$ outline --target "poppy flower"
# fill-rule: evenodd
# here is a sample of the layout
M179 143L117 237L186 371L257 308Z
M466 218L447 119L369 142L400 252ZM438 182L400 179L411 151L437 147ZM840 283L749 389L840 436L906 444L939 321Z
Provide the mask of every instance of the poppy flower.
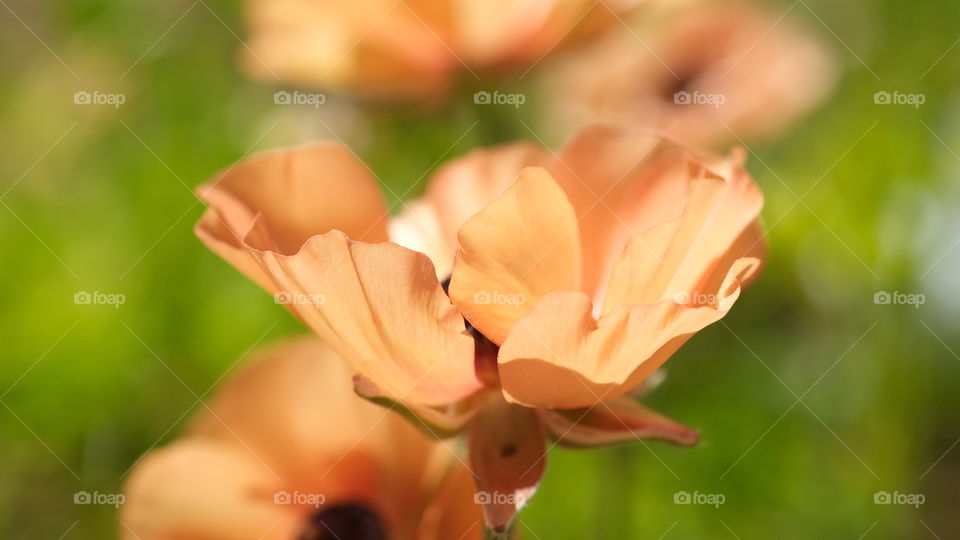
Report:
M618 16L632 9L638 0L606 0L599 2L580 0L486 0L357 0L347 3L328 0L251 0L247 6L249 34L243 56L243 67L256 77L333 90L344 90L371 97L411 97L435 95L444 91L460 72L503 71L533 64L553 50L596 33L602 29L616 23Z
M470 464L479 491L504 495L484 508L490 525L505 528L517 508L532 494L542 475L546 434L570 445L604 444L651 436L683 444L695 443L698 433L637 404L631 394L693 334L723 317L758 272L766 249L758 218L763 196L743 166L742 151L725 158L695 154L661 137L617 128L591 127L580 132L557 154L524 142L479 150L445 165L434 174L425 195L391 219L371 173L339 144L321 143L257 155L229 169L199 188L199 194L210 206L195 229L205 244L277 297L342 356L356 372L355 382L358 393L403 413L436 437L466 432Z
M824 99L835 82L836 67L828 51L817 36L792 20L786 13L773 12L761 7L737 3L692 2L665 8L659 17L646 17L650 23L634 32L620 32L559 60L553 67L544 69L546 115L562 126L599 122L614 122L639 125L664 131L677 140L693 145L719 146L740 140L765 139L779 134Z
M348 380L349 370L330 348L314 337L293 340L270 348L226 383L185 436L164 448L151 452L136 465L125 488L126 501L121 516L123 537L138 540L202 539L209 540L271 540L355 538L371 539L402 538L429 540L482 537L482 520L469 473L442 444L421 435L405 421L356 396Z

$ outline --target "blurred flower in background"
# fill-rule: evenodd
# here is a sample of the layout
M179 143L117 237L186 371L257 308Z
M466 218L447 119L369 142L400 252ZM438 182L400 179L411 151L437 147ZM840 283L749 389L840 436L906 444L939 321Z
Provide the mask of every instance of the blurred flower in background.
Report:
M790 123L823 100L833 85L837 69L819 37L778 12L763 7L736 2L664 2L658 11L645 10L636 31L612 33L602 41L572 52L543 74L546 105L543 111L546 121L562 129L598 121L631 124L653 128L687 144L713 146L774 136L782 133Z
M330 0L251 0L248 7L249 36L242 57L244 69L258 78L319 88L352 92L360 96L380 98L404 98L434 96L448 90L462 70L473 75L482 71L498 72L518 69L536 62L554 50L587 37L617 22L618 17L638 4L640 0L492 0L357 0L347 3Z
M200 195L210 206L196 228L204 243L269 291L341 354L355 370L358 393L406 412L435 436L468 433L469 460L479 491L506 496L483 506L490 527L502 531L538 485L544 469L545 432L580 446L654 437L692 445L697 433L640 406L627 397L696 332L723 317L758 272L767 248L757 219L764 200L737 153L728 158L700 157L657 137L611 128L585 128L554 157L524 143L475 152L438 171L426 197L391 227L374 178L348 150L336 144L317 144L262 154L231 167L200 188ZM447 204L465 193L477 195L462 204ZM456 236L457 250L443 241ZM605 412L587 416L600 403Z
M230 378L185 436L167 447L148 454L135 468L125 490L127 499L121 514L123 536L132 539L204 538L212 540L358 538L388 538L430 540L482 537L480 510L474 501L470 474L442 444L427 439L399 417L356 397L349 383L347 368L331 349L315 338L298 338L262 351L257 359Z

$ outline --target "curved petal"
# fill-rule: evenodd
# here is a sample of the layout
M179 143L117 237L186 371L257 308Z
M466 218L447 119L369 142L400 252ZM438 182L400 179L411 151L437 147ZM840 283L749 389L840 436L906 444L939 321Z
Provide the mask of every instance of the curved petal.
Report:
M456 259L449 289L451 299L470 322L494 343L502 343L514 322L528 312L542 296L556 290L578 290L580 285L580 247L575 214L565 195L546 171L540 168L527 168L522 171L514 184L504 194L465 223L458 234L460 248Z
M688 187L688 154L672 143L656 135L607 126L593 126L579 131L546 167L567 195L576 212L583 252L583 290L594 297L603 286L614 263L620 255L627 239L656 224L680 216Z
M441 227L436 208L424 200L417 200L406 204L402 212L390 220L388 227L390 238L392 242L409 249L423 253L428 256L435 266L436 274L439 280L445 280L450 274L456 249L455 241L447 237Z
M553 410L541 409L540 413L547 428L553 437L562 444L573 447L587 447L632 442L647 439L659 439L683 445L691 445L696 443L699 437L698 432L645 407L630 397L622 396L587 409Z
M434 268L427 256L390 243L376 245L351 241L340 230L310 238L296 255L284 255L269 251L258 252L261 263L280 290L287 292L290 307L358 372L375 383L385 394L397 400L427 405L441 405L458 401L481 387L474 374L474 342L466 332L463 319L451 304L436 277Z
M522 169L532 166L540 166L547 162L549 154L546 149L527 142L521 142L475 150L442 166L432 177L424 201L430 204L436 213L443 236L451 247L450 256L451 262L456 252L458 230L468 219L498 198L516 179Z
M292 507L274 505L274 495L283 487L268 469L236 447L203 440L186 440L149 454L136 468L125 486L126 501L121 510L122 531L126 539L165 540L173 538L223 540L287 540L296 536L300 528L300 517Z
M754 259L740 259L731 269L723 285L712 297L716 301L710 305L687 306L668 300L657 303L619 307L598 320L593 319L591 301L585 294L578 292L557 292L545 296L528 315L518 321L500 350L499 364L502 387L507 400L531 407L558 408L563 409L585 407L625 394L661 366L685 341L702 328L723 317L738 297L740 291L739 276L750 273L759 262Z
M272 291L276 290L248 254L244 253L245 248L269 249L289 254L296 252L309 237L336 229L343 231L354 240L381 242L387 239L386 225L387 211L375 181L366 168L344 146L328 143L318 143L294 148L261 153L232 166L197 188L198 196L208 204L209 208L196 226L196 234L210 248L259 284ZM261 230L257 236L249 236L256 224Z

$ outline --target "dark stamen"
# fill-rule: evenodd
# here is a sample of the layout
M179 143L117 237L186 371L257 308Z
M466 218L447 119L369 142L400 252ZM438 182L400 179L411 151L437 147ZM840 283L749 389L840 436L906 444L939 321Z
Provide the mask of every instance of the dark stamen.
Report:
M353 502L326 507L313 514L297 540L386 540L387 536L380 518L371 508Z

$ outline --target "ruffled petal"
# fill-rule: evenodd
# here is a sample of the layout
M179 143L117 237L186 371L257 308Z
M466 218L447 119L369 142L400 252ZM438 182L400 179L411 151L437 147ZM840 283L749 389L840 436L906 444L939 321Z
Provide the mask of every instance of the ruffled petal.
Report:
M740 292L740 276L749 274L759 262L754 259L740 259L730 270L721 288L712 294L713 303L706 305L684 305L668 300L656 303L620 307L597 320L593 317L591 299L581 292L557 292L545 296L527 316L519 320L500 349L499 366L503 391L508 400L531 407L564 408L586 407L625 394L660 367L683 343L699 330L723 317L734 303Z
M449 287L450 298L472 324L495 343L502 343L514 322L530 310L542 296L556 290L578 290L580 285L580 247L575 214L564 193L542 168L528 168L523 170L514 184L499 198L474 216L461 227L458 237L460 246Z
M258 252L261 263L280 290L287 292L288 306L343 357L356 371L373 382L387 395L396 400L428 405L442 405L463 399L482 386L474 374L474 342L466 332L463 319L450 302L437 279L434 268L426 255L389 243L375 245L351 241L340 230L310 238L295 255L285 255L269 251Z

